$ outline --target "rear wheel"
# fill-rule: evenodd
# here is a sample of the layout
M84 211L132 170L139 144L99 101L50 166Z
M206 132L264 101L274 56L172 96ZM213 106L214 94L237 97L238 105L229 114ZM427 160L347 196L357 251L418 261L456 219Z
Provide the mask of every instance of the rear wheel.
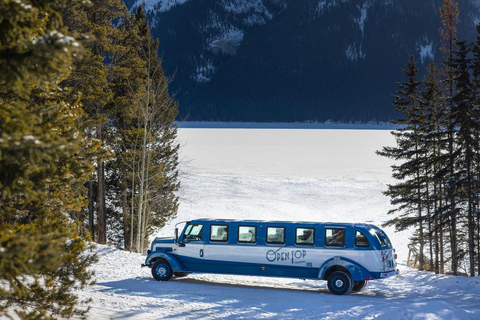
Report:
M164 259L158 259L153 265L151 269L152 275L157 281L167 281L171 279L173 275L173 271L169 263Z
M365 289L368 283L368 281L354 281L352 291L357 292L361 291L361 290Z
M353 287L353 282L350 276L346 272L340 271L335 271L328 277L327 282L330 292L336 295L342 295L350 293Z

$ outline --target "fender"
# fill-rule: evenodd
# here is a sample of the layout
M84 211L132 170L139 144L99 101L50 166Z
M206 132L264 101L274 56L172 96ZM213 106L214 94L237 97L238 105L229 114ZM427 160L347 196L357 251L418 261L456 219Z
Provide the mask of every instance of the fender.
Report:
M170 265L172 268L174 272L182 272L186 270L184 268L175 256L166 252L162 251L154 251L147 255L144 266L147 266L152 267L154 261L158 259L158 258L162 258L166 260Z
M348 270L351 276L353 281L371 280L375 278L368 270L359 264L349 259L342 257L337 256L328 260L320 267L318 276L320 280L325 278L325 274L330 267L337 266L341 266Z

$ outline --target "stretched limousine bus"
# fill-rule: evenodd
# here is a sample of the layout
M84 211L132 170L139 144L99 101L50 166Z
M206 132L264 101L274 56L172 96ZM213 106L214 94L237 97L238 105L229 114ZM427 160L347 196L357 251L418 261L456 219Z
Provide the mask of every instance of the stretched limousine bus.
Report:
M191 273L211 273L327 280L328 289L334 294L339 295L362 290L370 280L381 279L397 275L396 262L396 255L388 237L380 228L370 224L299 222L226 220L218 219L199 219L177 224L174 238L157 238L153 241L143 266L150 266L154 279L161 281L167 281L174 277L183 277ZM186 224L179 235L179 224Z

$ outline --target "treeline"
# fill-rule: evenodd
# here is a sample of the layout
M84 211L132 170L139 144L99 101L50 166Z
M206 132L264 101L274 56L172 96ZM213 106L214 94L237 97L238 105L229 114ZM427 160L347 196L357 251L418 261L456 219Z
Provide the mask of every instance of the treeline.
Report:
M73 71L62 85L81 93L80 102L85 112L82 127L89 140L99 141L105 151L96 161L95 173L87 184L88 192L88 229L98 243L112 242L140 253L145 248L148 235L176 214L179 199L175 194L179 187L178 174L178 146L176 142L177 128L174 121L178 113L178 105L168 93L169 80L165 77L158 54L158 40L153 40L141 6L136 13L131 15L121 0L92 1L91 5L78 8L69 7L62 12L64 22L70 31L90 35L82 42L85 49L82 58L75 60Z
M85 318L88 310L72 291L92 284L92 273L88 268L97 258L85 253L92 238L100 243L112 242L119 246L141 252L147 247L148 236L176 214L178 203L178 145L176 141L177 127L173 122L178 112L178 105L168 93L169 80L164 75L160 60L157 55L158 41L152 39L141 7L135 14L130 13L121 0L45 0L41 1L0 1L0 282L0 317L4 316L24 319Z
M432 61L427 68L427 75L422 79L418 79L418 72L413 55L408 61L406 67L403 71L409 80L397 83L398 89L394 97L393 105L403 115L402 119L393 122L399 126L393 133L398 144L394 147L384 147L378 154L399 160L399 164L392 166L394 176L399 182L389 186L385 194L391 197L391 203L397 207L388 213L396 215L385 225L394 225L398 231L413 227L415 232L410 242L418 249L419 270L431 270L437 273L468 274L472 276L480 274L480 115L480 23L477 27L478 39L472 43L462 40L457 33L459 6L454 0L444 0L440 10L441 22L440 35L442 39L441 51L443 55L442 66L438 66Z
M246 26L242 21L244 16L225 11L224 6L213 0L186 1L164 12L148 12L148 18L155 22L152 32L159 38L167 74L175 74L175 81L171 87L180 102L179 118L191 121L240 121L273 122L336 121L345 123L352 122L387 121L397 118L399 114L391 106L391 94L396 88L394 82L398 80L397 72L404 66L406 54L421 51L421 46L433 46L428 56L435 56L440 63L438 27L438 11L441 1L422 1L414 0L392 1L362 1L360 5L355 1L342 1L326 5L324 10L320 13L318 0L296 1L294 5L284 6L285 1L262 1L274 18L261 25ZM221 54L210 49L208 40L220 36L215 26L233 25L244 32L244 37L235 55ZM462 6L461 19L458 29L470 41L474 40L473 16L478 15L478 9L472 0L459 0ZM360 8L364 3L367 8L367 19L360 25L356 22L362 17ZM417 63L429 64L424 51L423 56L417 54ZM207 82L196 81L199 73L211 79ZM214 67L215 71L205 72L206 65ZM218 17L219 24L212 22L211 16Z

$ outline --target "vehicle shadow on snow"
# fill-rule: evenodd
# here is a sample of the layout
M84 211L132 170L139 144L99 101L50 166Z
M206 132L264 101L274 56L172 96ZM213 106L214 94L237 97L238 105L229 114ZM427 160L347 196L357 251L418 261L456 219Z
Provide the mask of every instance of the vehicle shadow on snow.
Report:
M326 281L319 280L315 281L294 280L288 283L279 283L278 286L269 283L259 284L248 283L246 284L235 282L236 283L222 282L212 282L211 280L190 278L182 278L180 279L175 279L176 282L213 286L229 287L234 288L246 288L252 290L256 289L261 290L267 290L308 293L313 294L324 294L335 297L328 289ZM392 296L383 290L371 290L367 288L366 290L359 292L352 292L347 296L362 296L366 297L389 298Z
M292 292L298 292L312 294L326 294L330 296L334 296L327 287L326 282L320 280L318 286L306 282L298 281L294 281L287 284L283 283L276 285L267 283L261 284L245 284L236 282L234 283L215 281L208 279L182 278L175 278L167 282L157 281L152 278L137 277L132 279L127 279L116 281L96 283L97 285L112 288L99 290L122 293L129 292L143 296L150 293L157 297L155 289L164 290L166 286L169 289L175 289L175 286L181 285L196 285L188 287L194 289L197 285L199 290L204 286L212 287L237 288L242 288L252 290L266 290ZM362 296L371 298L375 297L380 298L391 298L393 294L389 294L382 290L373 290L369 287L365 291L359 292L352 292L347 296ZM154 288L154 293L149 290ZM178 289L184 289L179 286Z
M199 285L216 286L228 288L247 288L251 290L263 290L284 291L308 293L326 293L330 294L328 288L306 286L302 288L300 283L298 288L290 285L287 287L277 287L272 285L264 284L247 284L237 283L217 282L213 282L208 280L196 279L185 279L177 279L174 281L181 283L185 283ZM297 284L294 285L297 286Z
M134 315L138 317L140 313L156 313L158 308L170 308L160 318L201 319L215 314L222 318L231 319L256 317L260 315L278 317L285 319L295 318L310 319L318 319L319 314L328 315L331 311L332 304L348 308L375 304L371 299L388 298L383 291L375 291L369 290L344 296L336 296L330 293L323 281L317 285L301 281L293 281L287 284L281 283L277 285L268 283L255 283L257 279L252 279L252 284L230 283L206 279L184 278L173 279L167 282L156 281L151 278L137 278L98 283L99 291L112 295L123 295L135 297L154 298L151 303L142 303L142 307L133 314L129 312L118 312L115 318L127 318Z

